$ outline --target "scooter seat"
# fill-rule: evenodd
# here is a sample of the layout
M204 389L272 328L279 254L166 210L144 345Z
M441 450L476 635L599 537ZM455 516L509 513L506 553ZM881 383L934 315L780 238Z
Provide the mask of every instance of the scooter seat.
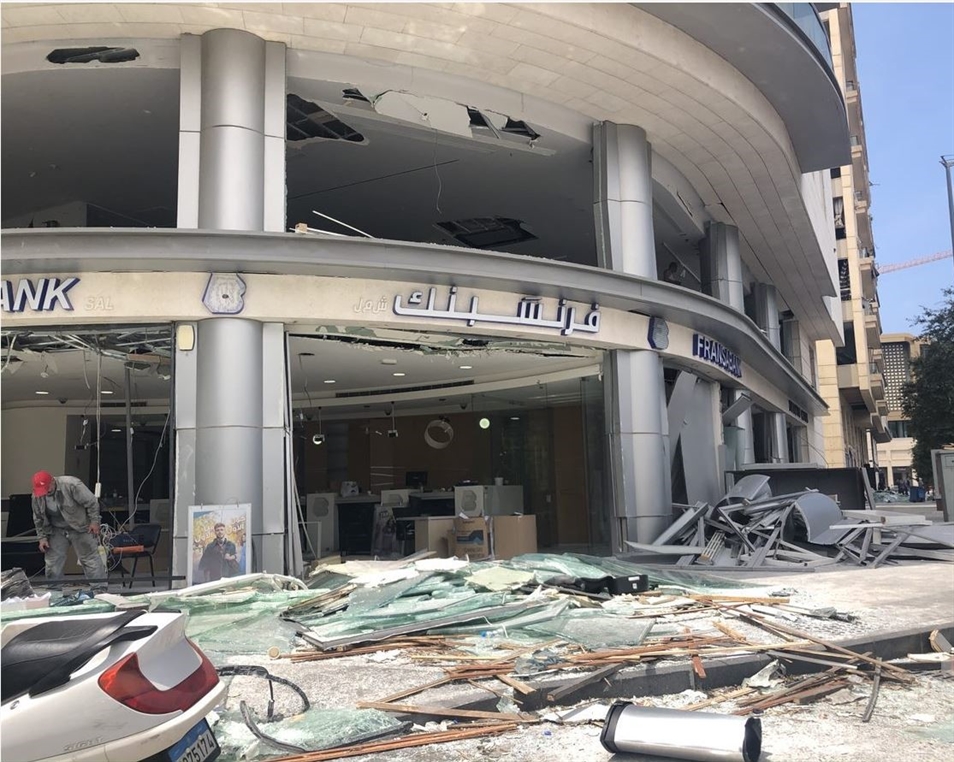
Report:
M39 695L68 682L71 675L89 661L95 654L114 643L139 639L155 633L157 626L133 627L125 626L144 612L135 610L123 612L107 618L90 618L80 617L40 623L14 637L0 650L0 701L4 703L29 692L30 696Z

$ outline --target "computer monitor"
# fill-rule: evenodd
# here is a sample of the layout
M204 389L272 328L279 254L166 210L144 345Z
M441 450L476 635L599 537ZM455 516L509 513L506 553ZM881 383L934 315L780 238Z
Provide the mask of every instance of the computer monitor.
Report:
M405 475L405 486L409 488L422 489L427 486L428 476L428 471L407 471Z

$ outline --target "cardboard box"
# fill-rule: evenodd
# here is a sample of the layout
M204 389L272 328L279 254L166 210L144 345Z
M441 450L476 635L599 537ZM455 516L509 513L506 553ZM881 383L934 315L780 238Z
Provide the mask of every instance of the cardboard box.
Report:
M447 535L453 531L455 518L451 517L430 517L414 520L415 546L415 552L426 551L433 551L441 558L448 558L451 554Z
M532 515L514 515L510 516L493 516L492 521L493 553L495 559L500 560L510 559L521 554L537 552L537 540L536 517Z
M490 526L489 519L485 517L467 518L453 518L453 528L448 536L449 550L452 555L459 557L468 556L472 561L490 557Z

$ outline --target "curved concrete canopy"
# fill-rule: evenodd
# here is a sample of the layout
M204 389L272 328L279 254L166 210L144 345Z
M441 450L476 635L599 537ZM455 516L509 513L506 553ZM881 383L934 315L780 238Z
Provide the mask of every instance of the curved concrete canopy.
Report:
M756 279L775 284L811 336L836 338L838 331L820 296L836 294L831 272L802 197L801 170L787 124L757 86L721 56L678 29L637 8L622 4L461 4L450 7L421 4L306 4L226 5L78 4L3 8L5 79L30 68L54 70L39 54L27 61L17 55L18 43L89 40L130 42L140 38L167 39L220 27L241 28L290 46L289 76L326 77L330 64L353 73L355 84L375 84L367 78L403 83L419 95L450 87L506 96L521 109L510 116L530 120L557 107L584 119L636 123L646 128L656 153L665 158L693 184L712 218L740 226L745 262ZM796 101L802 96L794 88L789 94ZM158 65L172 65L166 57Z
M362 239L282 234L165 230L115 229L108 231L81 229L4 231L1 238L4 275L105 271L112 272L180 271L201 272L224 271L413 280L426 284L509 290L519 283L524 293L563 298L658 316L674 323L690 327L734 348L757 372L812 414L824 414L828 406L749 318L711 297L660 281L616 273L607 270L496 252L481 252L455 247Z
M811 172L851 163L848 123L844 99L829 65L784 13L773 8L773 4L739 3L672 3L638 3L638 7L685 32L727 60L757 86L784 120L803 172Z

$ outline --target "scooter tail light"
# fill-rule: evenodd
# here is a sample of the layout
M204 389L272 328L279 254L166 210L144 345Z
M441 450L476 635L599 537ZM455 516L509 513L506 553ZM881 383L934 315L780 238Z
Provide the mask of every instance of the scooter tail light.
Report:
M115 700L136 711L147 714L163 714L187 710L216 686L219 680L214 666L195 644L188 641L200 658L201 662L198 668L180 683L166 690L159 689L142 674L136 653L129 655L110 667L99 677L98 682L105 693Z

